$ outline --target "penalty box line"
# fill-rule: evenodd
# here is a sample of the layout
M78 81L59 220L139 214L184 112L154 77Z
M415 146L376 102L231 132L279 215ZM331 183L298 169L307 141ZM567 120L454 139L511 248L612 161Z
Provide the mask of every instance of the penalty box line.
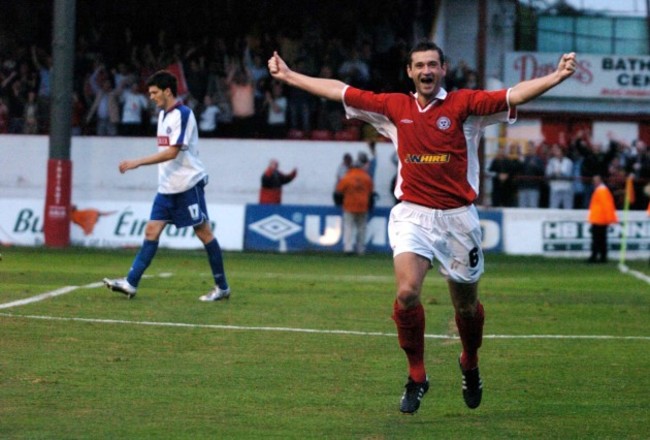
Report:
M396 333L358 331L350 330L336 330L281 327L204 324L126 320L91 318L45 316L39 315L18 315L0 312L1 317L71 322L146 326L161 327L192 328L222 330L278 332L313 334L388 337L397 337ZM542 340L556 339L605 340L629 340L650 341L650 336L626 336L604 335L484 335L483 339L526 339L531 340L535 339ZM458 336L454 335L430 334L425 334L425 338L430 339L459 340Z

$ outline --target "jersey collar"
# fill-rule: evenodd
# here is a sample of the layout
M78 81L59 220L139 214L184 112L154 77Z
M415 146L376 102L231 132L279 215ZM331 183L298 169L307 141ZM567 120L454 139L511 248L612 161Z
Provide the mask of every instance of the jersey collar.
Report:
M433 100L431 100L427 106L423 109L420 109L422 112L427 110L434 104L439 100L443 100L447 98L448 93L445 89L441 87L439 91ZM417 93L410 92L411 96L415 99L417 105L420 106L419 102L417 101L418 95Z
M178 102L177 100L173 106L168 109L170 110L164 109L164 114L166 115L175 109L176 109L182 105L182 102L179 100Z

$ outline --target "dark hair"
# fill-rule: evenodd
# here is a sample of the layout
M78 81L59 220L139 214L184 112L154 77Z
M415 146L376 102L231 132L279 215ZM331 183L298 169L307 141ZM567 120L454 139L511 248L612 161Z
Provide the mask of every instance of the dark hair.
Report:
M177 78L170 72L166 70L161 70L156 72L148 78L146 83L147 87L153 86L157 87L162 90L169 88L175 98L177 95Z
M423 40L419 42L409 51L407 59L407 64L409 67L412 62L412 57L413 53L417 52L432 51L437 51L439 55L441 65L445 65L445 59L443 50L439 46L432 42L427 40Z

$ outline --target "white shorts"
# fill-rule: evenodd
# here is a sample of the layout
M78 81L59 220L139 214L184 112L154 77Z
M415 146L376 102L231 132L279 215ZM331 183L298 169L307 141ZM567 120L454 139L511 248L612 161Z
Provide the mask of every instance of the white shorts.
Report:
M484 262L483 253L481 248L482 234L477 210L473 205L455 209L445 210L438 210L407 202L400 202L391 211L388 226L388 234L394 257L405 252L411 252L428 259L433 263L434 258L440 262L440 273L447 278L460 283L474 283L478 281L484 270Z

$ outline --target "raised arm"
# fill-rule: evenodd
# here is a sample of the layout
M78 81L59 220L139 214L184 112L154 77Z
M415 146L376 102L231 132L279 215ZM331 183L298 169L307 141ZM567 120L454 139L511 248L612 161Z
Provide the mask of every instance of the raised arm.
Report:
M271 75L276 79L285 83L290 86L302 89L314 95L322 97L331 100L341 102L343 90L347 85L339 80L332 79L312 77L294 71L290 69L282 58L274 51L273 55L268 61L268 68Z
M514 86L510 91L509 98L509 102L511 106L515 106L523 104L532 100L540 96L549 90L561 83L575 72L576 66L576 53L569 53L562 56L555 71L545 76L529 80L523 81Z

